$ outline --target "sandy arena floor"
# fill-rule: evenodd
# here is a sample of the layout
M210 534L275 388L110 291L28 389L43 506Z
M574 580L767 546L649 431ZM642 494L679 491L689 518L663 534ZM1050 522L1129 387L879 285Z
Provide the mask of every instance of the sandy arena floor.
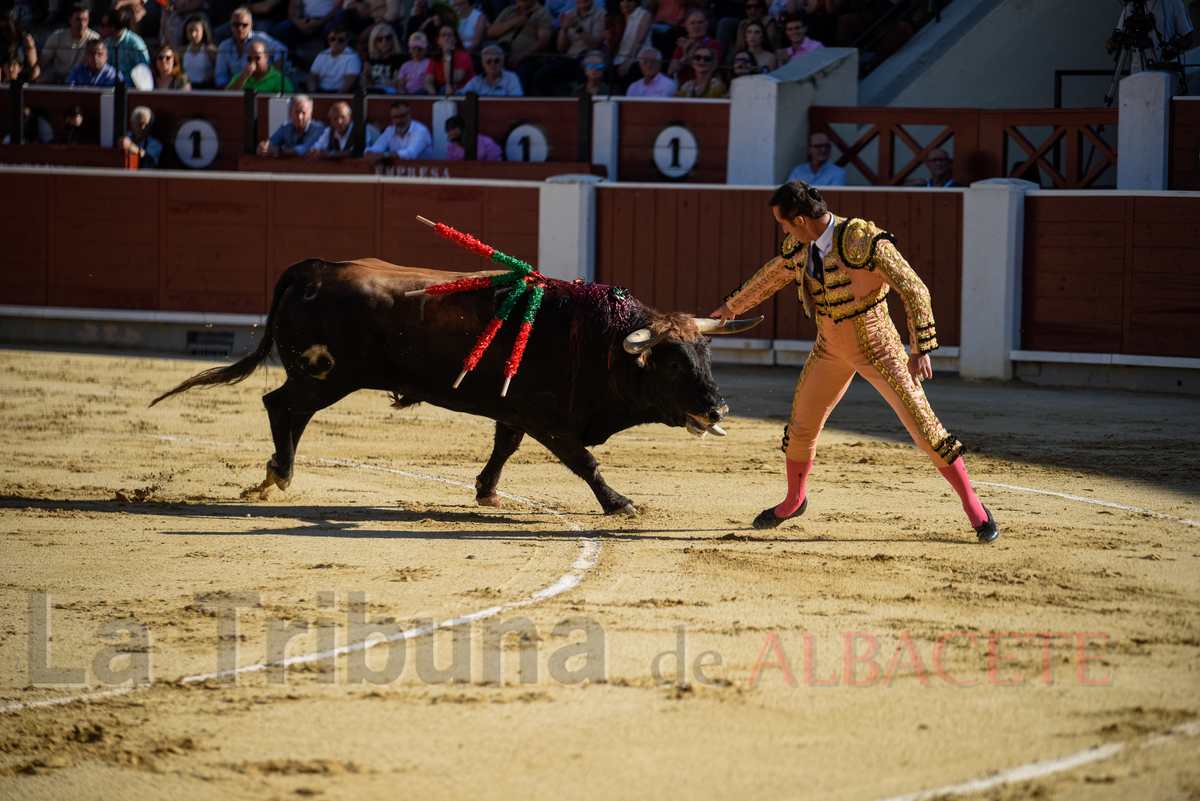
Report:
M257 498L242 493L260 482L272 448L260 396L282 380L277 366L239 385L189 393L147 410L149 400L203 367L204 361L25 349L0 351L0 538L0 798L781 798L880 799L956 787L975 798L1200 798L1200 526L1200 404L1192 397L972 384L939 377L926 386L944 424L967 444L975 487L1003 527L995 546L978 546L954 495L866 383L857 380L824 433L804 518L767 533L748 528L755 513L782 498L780 439L797 371L718 369L731 412L726 438L701 440L662 426L631 429L595 450L609 482L643 510L635 520L604 517L589 490L536 443L526 442L504 474L505 508L477 508L471 486L491 447L490 422L425 406L394 412L382 393L360 392L314 418L291 489ZM366 651L204 680L225 661L246 668L360 641L370 633L349 606L361 597L384 632L419 632ZM59 706L35 703L108 690L101 676L142 675L148 661L154 686ZM90 686L49 686L40 640L49 620L51 670L75 670ZM142 634L112 634L112 625L132 617ZM241 599L236 631L223 607ZM516 630L497 644L497 623Z

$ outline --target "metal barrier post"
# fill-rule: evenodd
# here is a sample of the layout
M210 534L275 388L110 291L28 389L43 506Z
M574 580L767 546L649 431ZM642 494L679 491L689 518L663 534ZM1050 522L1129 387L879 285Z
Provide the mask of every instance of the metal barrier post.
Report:
M243 119L244 141L243 145L244 155L253 155L257 152L258 136L257 124L258 118L257 94L254 88L248 86L243 92Z
M479 99L477 92L468 92L465 96L465 108L463 114L463 140L464 160L471 161L477 160Z
M10 143L16 145L25 144L24 135L24 104L23 95L25 80L18 78L11 82L9 87L10 105Z
M114 99L112 125L114 147L119 146L120 140L124 137L128 120L128 107L127 86L125 82L120 80L115 83L113 95Z
M578 134L577 161L591 165L592 159L593 113L591 94L585 89L581 89L578 96L579 100L578 117Z
M351 139L352 155L357 158L362 157L366 149L367 103L367 93L359 86L355 91L352 103L352 112L353 126ZM331 134L330 148L335 144Z

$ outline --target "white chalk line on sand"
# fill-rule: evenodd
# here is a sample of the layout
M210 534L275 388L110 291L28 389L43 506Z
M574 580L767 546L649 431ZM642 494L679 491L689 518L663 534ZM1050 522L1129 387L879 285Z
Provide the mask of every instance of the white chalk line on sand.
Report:
M1063 493L989 482L977 481L972 481L972 485L979 485L997 487L1013 490L1053 496L1075 501L1084 502L1104 506L1175 521L1194 527L1200 527L1200 522L1174 516L1152 510Z
M491 607L451 619L323 651L291 657L273 662L263 662L215 672L188 676L180 680L184 684L199 683L214 678L221 678L328 659L400 640L412 639L444 629L496 616L504 612L534 604L568 591L578 585L588 570L596 564L601 550L599 539L580 536L579 555L568 572L551 585L535 592L526 598ZM69 697L17 703L0 708L0 714L35 708L108 698L151 687L153 684L120 688ZM400 475L474 489L474 485L442 477L355 462L314 457L299 457L308 460ZM568 529L585 534L590 532L571 521L555 509L527 498L499 491L501 497L527 503L562 520ZM233 443L227 443L162 435L133 434L145 438L233 447Z
M997 773L985 778L973 780L940 788L891 797L881 801L925 801L946 796L982 792L1004 784L1033 780L1109 758L1129 748L1133 743L1113 743L1090 748L1080 752L1057 759L1038 761ZM1160 745L1180 736L1192 737L1200 733L1200 719L1176 725L1167 735L1157 735L1141 742L1139 747L1146 748Z

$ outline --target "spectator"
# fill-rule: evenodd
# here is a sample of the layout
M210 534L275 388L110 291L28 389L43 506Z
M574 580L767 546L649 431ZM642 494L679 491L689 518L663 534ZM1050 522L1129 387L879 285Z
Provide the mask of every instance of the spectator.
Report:
M520 97L524 95L521 83L516 73L504 69L504 52L498 45L488 45L483 50L481 56L483 73L472 78L463 88L463 93L474 92L481 96L506 97Z
M32 82L38 78L40 71L35 43L32 35L25 31L15 7L0 14L0 54L15 53L21 67L20 75L26 82Z
M446 121L445 128L448 141L445 158L449 160L464 160L465 153L462 141L464 126L461 117L453 116ZM488 161L497 162L502 160L502 149L492 138L482 134L477 134L476 160L481 161Z
M151 65L155 90L174 90L191 91L192 85L186 72L182 70L180 62L174 49L169 44L161 44L156 49Z
M6 85L19 79L23 68L18 49L10 46L6 51L0 51L0 83Z
M723 52L719 43L714 39L707 37L707 18L703 10L696 8L688 12L685 18L684 25L687 35L679 38L667 71L668 75L680 81L687 81L694 77L692 66L692 57L697 48L703 46L709 48L719 60L723 58Z
M397 81L405 60L400 53L394 29L386 23L380 23L373 26L367 39L367 58L364 64L361 76L361 85L366 92L378 94L382 93L393 94L397 93Z
M759 68L752 54L745 50L739 52L734 56L733 63L733 78L740 77L747 75L760 74L763 70Z
M580 91L586 91L593 97L611 95L612 91L610 84L603 81L606 66L604 55L601 51L592 51L586 54L583 62L584 80L573 85L570 93L577 96Z
M185 38L186 21L195 15L204 15L208 7L208 0L170 0L162 7L159 31L160 42L169 44L177 49L183 46Z
M68 76L66 83L70 85L114 86L117 80L125 77L108 62L108 50L104 39L96 39L88 42L83 63L74 69Z
M643 77L630 85L626 95L633 97L656 97L665 98L674 96L676 89L674 81L661 73L662 61L662 54L656 48L647 48L642 51L639 60L639 66Z
M1155 35L1147 54L1154 60L1170 60L1174 58L1165 58L1162 45L1167 46L1176 36L1179 40L1171 47L1176 53L1186 52L1192 47L1194 27L1182 0L1151 0L1146 5L1146 10L1155 20ZM1135 47L1131 52L1130 73L1140 73L1144 68L1139 50ZM1126 5L1122 10L1115 29L1120 32L1125 30L1132 6ZM1108 54L1115 52L1114 40L1110 35L1105 44Z
M253 41L246 47L246 65L226 86L226 90L239 91L249 88L262 93L289 93L295 90L292 82L270 62L266 44L261 41Z
M779 65L785 64L794 58L824 47L822 43L808 37L810 16L802 10L789 15L784 19L785 33L790 43L788 47L781 49L778 54Z
M454 6L458 14L459 20L457 31L462 49L470 54L479 52L482 47L488 25L487 18L481 9L474 5L474 0L454 0Z
M764 26L766 37L764 47L775 49L780 38L778 24L766 14L766 5L765 0L746 0L746 18L739 24L734 44L733 51L738 52L746 49L745 30L749 24L756 22Z
M576 0L576 8L559 15L556 47L561 56L556 56L541 66L535 74L534 81L538 95L551 95L556 85L568 82L574 83L584 79L582 62L588 51L602 46L606 17L605 12L591 0Z
M436 38L437 32L443 23L441 17L433 10L431 0L414 0L405 24L404 33L406 40L410 40L414 34L420 33L425 37L427 50L429 38Z
M111 8L102 14L99 30L114 61L114 66L122 76L130 76L133 68L141 64L150 64L149 52L144 41L141 37L129 30L129 15L123 10Z
M201 15L194 15L187 20L185 27L186 45L181 54L182 68L189 76L196 88L211 88L215 82L215 67L217 56L217 49L212 40L212 36L207 19Z
M855 4L857 8L839 16L837 22L837 43L839 47L849 47L881 17L885 15L899 0L865 0ZM902 19L891 24L884 33L882 37L874 46L874 53L866 68L870 72L912 37L913 29L910 23Z
M433 154L431 133L426 126L412 118L411 107L402 101L395 101L390 108L391 125L383 132L367 150L366 157L370 163L375 163L391 154L401 159L433 159Z
M431 95L438 94L452 95L456 93L456 88L461 86L474 77L473 63L469 55L459 47L457 30L452 25L443 25L439 31L438 42L440 50L440 57L432 59L427 70L424 86L426 93ZM447 65L452 65L450 69L450 80L447 82Z
M86 137L83 131L84 120L82 110L78 105L64 110L63 115L62 137L58 141L62 144L72 145L83 144L95 144L95 142Z
M402 65L397 78L396 87L398 92L404 94L425 94L424 83L431 61L426 55L428 47L428 40L424 33L416 32L409 37L408 44L410 60Z
M349 0L344 2L333 20L334 24L342 24L356 34L364 31L376 24L394 22L400 18L400 4L398 0Z
M726 94L726 88L723 82L715 75L716 63L715 53L707 47L699 47L693 52L692 60L694 71L694 77L683 84L676 93L675 97L690 98L724 98Z
M288 19L276 25L271 31L272 36L289 47L294 47L305 42L324 36L328 36L341 6L342 0L289 0Z
M562 14L575 9L576 5L575 0L547 0L543 4L553 19L557 20ZM594 0L596 6L607 14L606 3L602 0Z
M116 0L109 5L109 10L123 11L128 17L128 26L131 31L140 35L144 22L146 28L155 30L159 28L161 13L163 6L156 3L150 3L148 7L145 0Z
M293 96L289 103L289 121L284 123L266 140L260 142L257 149L257 156L288 156L301 155L318 140L326 128L323 124L312 119L312 100L308 95L299 94Z
M687 33L682 26L686 13L693 3L688 0L644 0L645 9L651 14L653 19L651 30L652 47L663 52L672 47L679 37L683 36Z
M827 135L823 133L814 133L809 136L808 154L809 160L797 166L789 176L788 181L800 180L812 186L844 186L846 182L846 171L830 162L831 146Z
M639 4L638 0L620 0L620 9L624 19L624 31L615 51L613 62L617 76L617 82L624 87L641 77L637 64L639 54L644 49L651 46L650 39L650 29L653 20L651 14Z
M26 104L23 108L23 142L27 144L45 144L53 141L54 135L51 123L41 114L33 112ZM10 145L11 139L10 135L5 135L1 143ZM21 66L18 62L16 72L11 79L6 78L6 80L15 80L16 75L20 72Z
M770 72L778 68L779 62L777 56L765 48L766 32L765 27L759 22L749 22L743 30L743 36L746 51L751 54L760 72Z
M99 34L89 28L90 12L86 0L82 0L71 7L68 23L68 27L59 29L52 33L45 42L39 64L40 74L38 82L59 84L63 83L72 70L84 61L87 42L100 39Z
M487 30L487 36L497 39L500 45L509 51L508 64L519 76L527 94L533 84L533 78L540 64L529 56L547 51L554 31L554 19L546 9L534 0L516 0L515 4L504 8Z
M130 123L131 127L117 144L128 154L137 153L139 160L137 169L153 169L158 167L163 148L162 143L150 135L149 131L153 121L153 114L149 108L144 106L137 106L130 115Z
M254 32L252 14L249 9L243 6L236 9L231 14L230 25L231 37L219 44L215 70L215 84L217 88L224 88L230 81L234 73L240 70L246 62L246 43L256 41L264 43L269 54L269 59L281 71L287 55L287 49L283 44L267 34Z
M347 48L349 41L349 31L343 24L336 24L331 28L328 38L329 48L321 52L314 61L307 81L309 93L346 93L351 91L363 69L361 60L357 54Z
M353 146L351 140L354 125L350 105L342 101L337 101L331 107L329 113L329 125L313 145L303 153L307 158L340 158L352 155ZM367 125L365 146L369 147L375 140L374 131Z
M931 177L925 181L924 186L929 187L954 187L962 185L953 180L953 160L946 151L940 148L934 148L927 154L926 165L930 172Z

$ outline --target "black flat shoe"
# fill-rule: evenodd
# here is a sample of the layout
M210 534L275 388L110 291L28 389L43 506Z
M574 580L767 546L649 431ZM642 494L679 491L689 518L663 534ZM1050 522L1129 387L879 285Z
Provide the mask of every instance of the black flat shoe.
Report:
M973 527L977 534L977 538L980 543L990 543L996 541L999 535L998 527L990 511L986 507L982 507L987 514L987 520L978 526Z
M758 515L752 523L753 529L769 529L777 527L787 520L803 515L807 507L807 496L798 509L787 517L781 518L775 515L775 507L768 508Z

